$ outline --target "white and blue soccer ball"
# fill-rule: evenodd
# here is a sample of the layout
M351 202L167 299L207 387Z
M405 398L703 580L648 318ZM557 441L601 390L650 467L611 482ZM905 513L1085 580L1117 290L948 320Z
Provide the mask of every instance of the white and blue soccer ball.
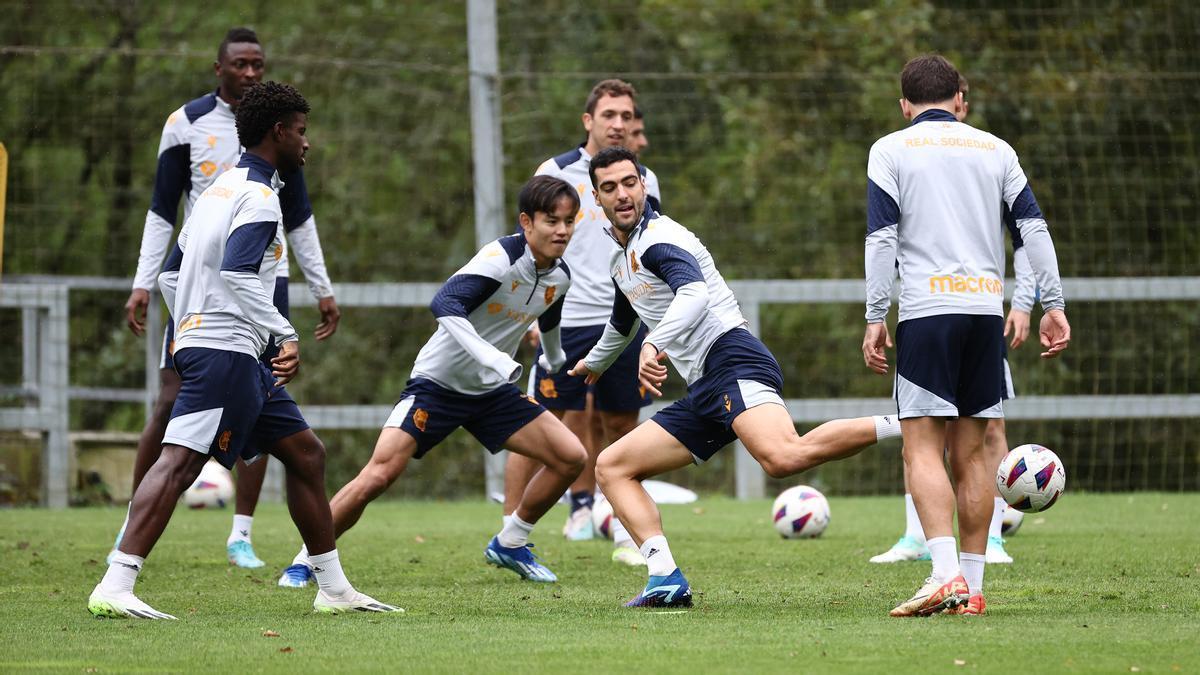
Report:
M1011 537L1018 531L1023 521L1024 514L1011 506L1006 506L1002 519L1001 528L1001 533L1003 537Z
M1055 504L1065 489L1066 473L1060 458L1050 449L1034 444L1025 444L1012 449L1001 462L996 475L996 482L999 493L1010 506L1022 512L1029 513L1045 511Z
M772 509L774 527L781 536L788 539L812 538L822 535L829 523L831 514L829 505L824 495L819 491L809 486L802 485L790 488L782 492L775 500Z
M592 508L592 517L595 534L610 540L613 538L612 525L614 517L613 509L611 503L606 499L600 498L595 501Z
M196 480L184 493L183 500L188 507L194 509L206 509L223 508L232 501L234 490L233 480L230 472L214 460L210 460L205 465Z

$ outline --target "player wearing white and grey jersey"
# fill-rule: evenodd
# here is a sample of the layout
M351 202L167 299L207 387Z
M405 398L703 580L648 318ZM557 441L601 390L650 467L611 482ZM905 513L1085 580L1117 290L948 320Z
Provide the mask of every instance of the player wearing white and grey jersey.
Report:
M901 279L896 386L898 413L903 420L904 450L912 493L933 563L933 574L914 596L892 610L892 616L926 615L947 610L983 612L982 584L988 523L993 509L993 471L982 449L987 419L1002 417L1003 337L1004 208L1010 209L1034 273L1045 312L1040 331L1047 359L1066 349L1070 338L1055 255L1046 223L1014 151L1002 140L958 121L955 114L964 108L958 71L942 57L931 55L912 59L901 74L902 111L914 124L875 142L868 161L868 221L866 246L867 324L863 342L864 362L878 374L889 371L884 347L891 345L885 321L894 271L898 264ZM957 491L962 556L958 556L952 529ZM948 447L956 480L953 489L943 467L943 449ZM946 421L957 417L953 434L947 436Z
M351 482L341 488L330 502L338 537L357 522L367 505L399 477L411 459L418 459L461 426L493 453L505 448L525 456L542 467L532 478L516 508L506 516L503 528L485 547L485 560L535 582L554 582L558 578L529 552L528 539L535 523L550 509L580 472L587 456L579 440L537 401L514 386L523 369L513 358L529 324L538 321L545 349L540 366L554 373L566 361L558 340L562 309L573 283L571 271L562 260L574 230L579 203L575 187L554 177L536 176L525 185L518 197L522 232L490 242L442 285L430 305L439 327L419 353L409 379L379 437L370 461ZM303 548L280 578L280 586L304 586L315 570Z
M735 439L740 439L754 458L774 477L789 476L830 460L848 457L881 438L899 433L893 416L830 421L799 437L782 398L782 371L764 344L748 331L736 301L705 245L685 227L649 208L635 155L623 148L609 148L593 158L590 171L597 198L612 226L606 230L619 250L606 257L616 294L610 319L598 344L569 372L592 381L607 376L605 368L635 333L640 320L651 327L639 350L639 381L656 396L668 373L661 361L667 357L688 382L687 395L664 409L607 448L598 459L596 471L604 493L648 564L649 582L627 606L691 606L691 591L669 550L657 509L640 482L655 475L705 460Z

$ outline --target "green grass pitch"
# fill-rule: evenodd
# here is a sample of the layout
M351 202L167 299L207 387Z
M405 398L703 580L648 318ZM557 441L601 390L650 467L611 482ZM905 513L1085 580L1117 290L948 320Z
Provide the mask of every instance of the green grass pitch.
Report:
M274 581L299 544L283 506L263 506L255 523L255 544L269 567L254 571L232 569L222 557L231 511L177 513L137 584L142 599L181 618L178 623L91 619L85 599L104 571L103 557L124 512L115 508L61 511L9 510L0 512L0 558L6 578L0 588L0 672L270 671L755 673L762 672L1198 672L1200 664L1200 495L1148 493L1098 495L1070 494L1049 512L1031 515L1008 544L1016 564L987 567L988 616L889 619L887 609L910 594L929 571L928 562L873 566L866 559L891 544L902 528L902 502L892 498L832 498L833 524L820 540L782 541L769 524L769 503L712 498L663 510L675 557L693 584L697 607L686 613L658 613L621 607L644 583L644 570L612 565L607 541L566 543L559 534L565 511L557 506L534 533L537 548L562 582L537 586L482 563L482 549L499 524L499 507L482 503L385 502L373 506L340 544L344 566L357 588L409 610L403 615L322 617L311 613L313 590L280 589Z

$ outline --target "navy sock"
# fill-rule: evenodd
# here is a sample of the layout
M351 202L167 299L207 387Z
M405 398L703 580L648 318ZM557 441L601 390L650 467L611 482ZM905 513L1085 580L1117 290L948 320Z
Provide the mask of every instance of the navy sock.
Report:
M572 491L570 494L571 514L582 508L591 508L594 504L594 494L590 492L579 491L579 492Z

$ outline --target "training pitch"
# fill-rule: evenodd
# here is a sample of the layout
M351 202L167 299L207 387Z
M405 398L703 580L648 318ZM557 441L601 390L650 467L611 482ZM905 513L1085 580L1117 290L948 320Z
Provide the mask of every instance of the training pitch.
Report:
M745 503L719 498L663 509L673 553L694 587L696 607L684 614L625 609L620 605L644 585L644 570L611 564L609 542L566 543L560 533L566 511L557 506L533 533L537 551L562 581L538 586L483 563L482 550L500 523L499 506L482 503L386 502L374 505L338 545L349 579L364 592L407 609L406 615L312 615L313 589L279 589L274 582L300 544L283 506L264 505L254 523L254 544L268 567L251 571L229 567L223 556L232 511L177 511L164 537L150 557L135 590L152 606L180 617L178 622L94 619L86 612L86 597L105 571L103 560L125 509L0 511L0 558L6 578L0 589L0 671L107 672L208 671L559 672L699 673L944 671L949 672L1196 672L1200 667L1200 495L1151 493L1093 495L1068 493L1049 513L1030 514L1007 546L1016 563L988 566L985 579L986 617L889 618L888 609L911 594L929 571L929 563L871 564L866 559L893 544L904 524L901 498L831 498L832 524L818 540L783 541L770 526L768 500Z

